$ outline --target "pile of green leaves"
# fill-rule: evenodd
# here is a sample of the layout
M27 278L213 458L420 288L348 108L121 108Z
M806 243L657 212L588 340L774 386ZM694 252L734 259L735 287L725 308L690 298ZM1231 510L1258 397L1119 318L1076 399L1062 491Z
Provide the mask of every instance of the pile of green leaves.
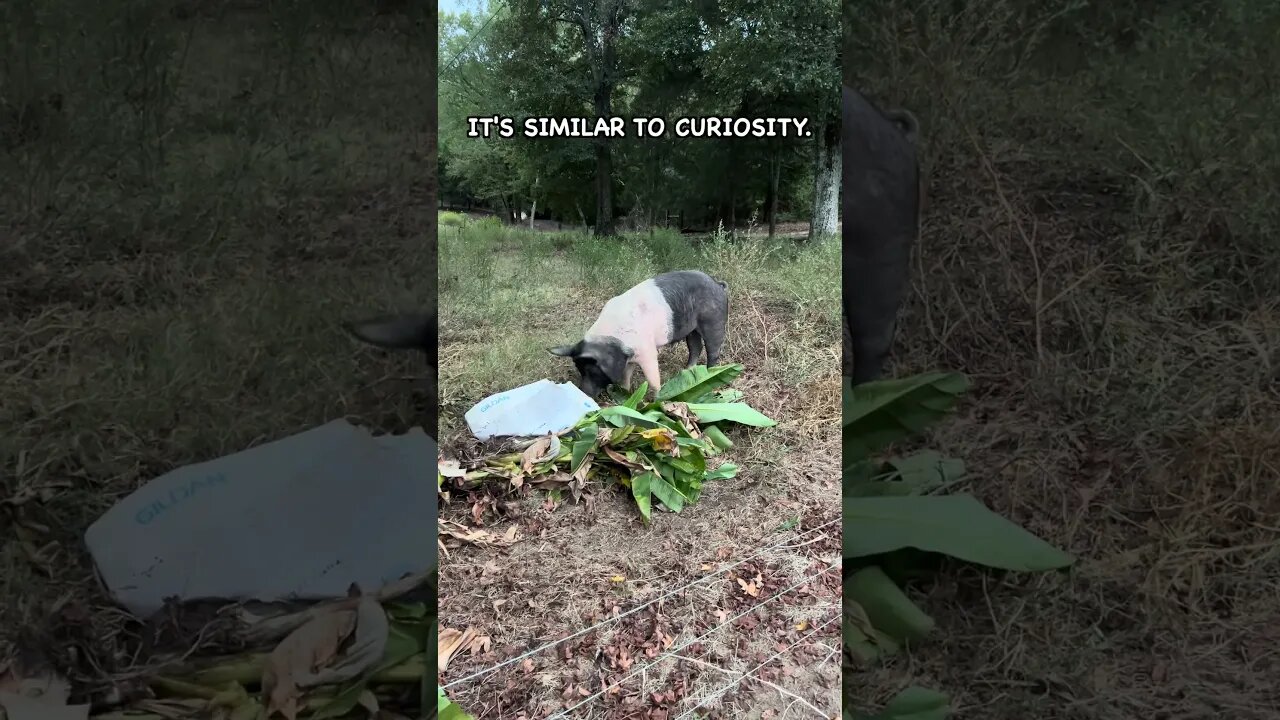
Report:
M591 477L615 481L628 488L646 522L650 519L655 501L673 512L680 512L685 506L698 500L706 481L733 477L739 468L728 462L713 468L707 460L733 446L723 427L732 423L754 427L770 427L777 423L745 403L741 392L726 387L744 372L742 365L732 364L713 367L697 366L680 371L660 388L652 402L643 401L649 386L644 382L630 395L614 394L616 404L587 414L574 427L564 433L537 438L522 451L474 461L466 468L441 466L440 483L447 474L457 478L462 487L502 477L517 487L528 483L559 492L564 487L577 496Z
M969 385L964 375L936 373L845 388L842 409L843 499L843 635L845 651L854 667L865 667L898 652L904 645L922 640L934 629L934 620L910 600L900 587L935 570L939 555L1009 571L1049 571L1072 565L1074 558L986 508L979 500L966 493L939 494L965 477L964 463L927 451L884 461L872 460L873 453L921 431L947 414ZM853 710L846 695L845 720L942 720L952 713L948 696L926 688L908 687L875 716Z

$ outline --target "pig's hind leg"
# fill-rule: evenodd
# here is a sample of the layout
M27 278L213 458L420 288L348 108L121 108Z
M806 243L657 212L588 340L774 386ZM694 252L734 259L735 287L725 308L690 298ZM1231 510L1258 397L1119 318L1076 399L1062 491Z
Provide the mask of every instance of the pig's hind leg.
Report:
M685 339L688 350L688 357L686 367L692 367L696 365L702 354L703 348L702 338L696 329L688 334Z
M706 365L711 368L718 363L726 331L726 322L724 318L715 317L713 318L705 318L700 323L697 331L706 349Z

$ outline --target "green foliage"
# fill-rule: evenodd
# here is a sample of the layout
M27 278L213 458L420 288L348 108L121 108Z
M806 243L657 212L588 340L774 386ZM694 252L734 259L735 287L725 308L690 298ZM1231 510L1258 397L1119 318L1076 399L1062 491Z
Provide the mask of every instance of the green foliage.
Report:
M627 138L610 140L615 213L635 228L662 227L682 216L686 226L709 227L719 218L733 216L740 225L764 214L772 168L778 168L779 213L807 220L813 181L812 141L804 138L759 138L714 142L674 138L671 125L678 117L733 116L785 116L821 119L838 105L836 41L840 21L835 0L772 4L740 0L712 5L665 0L632 8L613 36L615 66L603 69L594 31L588 40L578 22L576 3L493 4L490 16L441 14L440 167L442 196L448 199L474 199L504 213L529 209L536 200L539 213L572 223L595 221L596 143L577 138L468 138L467 117L507 116L519 124L527 117L595 117L596 79L606 73L612 84L611 111L614 116L668 118L667 137L637 138L629 125ZM620 0L591 0L582 16L591 30L619 4Z
M852 388L846 382L842 404L842 447L843 465L846 471L867 460L870 454L892 443L922 431L949 411L960 393L968 389L968 381L963 375L936 373L866 384Z
M844 615L842 628L846 652L855 663L865 665L898 652L904 645L921 641L933 630L934 620L913 603L892 576L916 575L929 554L938 554L992 568L1021 571L1043 571L1068 567L1075 559L988 509L970 494L933 495L964 476L964 463L927 451L876 463L870 456L895 442L920 433L950 411L959 395L970 385L962 375L947 373L933 373L903 379L875 382L852 388L846 383L842 417L844 450L843 501ZM902 694L878 715L870 716L845 711L848 718L946 718L950 712L947 697L926 690L912 689Z
M656 394L655 399L661 401L699 402L716 390L729 384L739 376L743 369L741 365L726 365L710 369L703 366L697 366L683 371L667 381Z
M438 687L438 696L437 717L441 720L473 720L473 717L468 714L446 697L443 688Z
M459 227L466 223L466 216L456 212L443 211L438 213L437 221L440 227Z

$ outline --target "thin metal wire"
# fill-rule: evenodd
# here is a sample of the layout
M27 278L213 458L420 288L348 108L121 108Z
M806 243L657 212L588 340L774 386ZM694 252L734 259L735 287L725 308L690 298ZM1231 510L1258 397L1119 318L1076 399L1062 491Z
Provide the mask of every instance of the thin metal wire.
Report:
M706 696L687 711L676 718L676 720L682 720L687 717L710 700L716 699L746 680L753 677L755 673L767 665L793 649L823 628L841 617L838 613L836 618L830 619L820 625L815 627L808 633L795 642L746 672L736 680ZM827 715L835 718L837 713Z
M632 609L554 641L547 643L520 655L448 683L442 687L446 690L482 677L502 668L516 663L567 641L586 634L596 629L618 621L647 607L701 583L717 578L725 571L749 561L798 538L794 538L762 549L754 554L719 569ZM803 532L798 537L817 532L842 521L837 519Z
M813 576L808 577L765 600L751 606L743 612L720 623L701 635L661 654L651 661L631 671L615 682L604 687L598 692L559 712L548 717L547 720L554 720L567 717L569 712L590 702L602 696L614 687L619 686L638 673L642 672L680 651L701 641L740 618L752 612L756 609L792 591L801 586L812 582L822 575L829 573L835 568L831 567Z

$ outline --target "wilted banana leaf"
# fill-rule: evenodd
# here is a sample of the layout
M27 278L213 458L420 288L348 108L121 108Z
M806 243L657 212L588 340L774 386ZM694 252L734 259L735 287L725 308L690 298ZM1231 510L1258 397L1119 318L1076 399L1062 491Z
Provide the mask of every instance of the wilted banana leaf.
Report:
M656 394L656 400L660 402L669 401L695 402L730 383L742 374L744 367L739 364L729 364L710 368L700 365L682 370L661 386Z
M864 665L868 665L884 656L896 654L900 649L899 643L874 626L857 600L845 599L843 606L842 628L844 651Z
M939 692L919 687L914 686L903 689L880 713L869 715L846 709L843 714L845 720L944 720L952 714L948 696Z
M1018 571L1042 571L1062 568L1074 563L1074 558L990 510L969 494L933 496L881 497L852 497L843 499L843 557L849 559L875 556L905 548L915 548L990 567Z
M945 458L935 451L925 450L906 457L894 457L879 466L870 461L860 461L845 470L842 483L842 494L847 497L922 495L959 480L966 473L963 461L952 458Z
M354 710L360 699L362 693L366 691L370 677L376 674L399 665L424 650L422 626L425 620L408 622L393 621L389 624L386 648L382 660L363 676L342 685L334 697L316 710L312 718L316 720L342 717Z
M907 378L872 382L853 388L846 378L842 406L842 467L848 468L869 457L873 452L910 435L920 433L950 410L959 394L969 389L969 382L965 376L955 373L930 373Z

